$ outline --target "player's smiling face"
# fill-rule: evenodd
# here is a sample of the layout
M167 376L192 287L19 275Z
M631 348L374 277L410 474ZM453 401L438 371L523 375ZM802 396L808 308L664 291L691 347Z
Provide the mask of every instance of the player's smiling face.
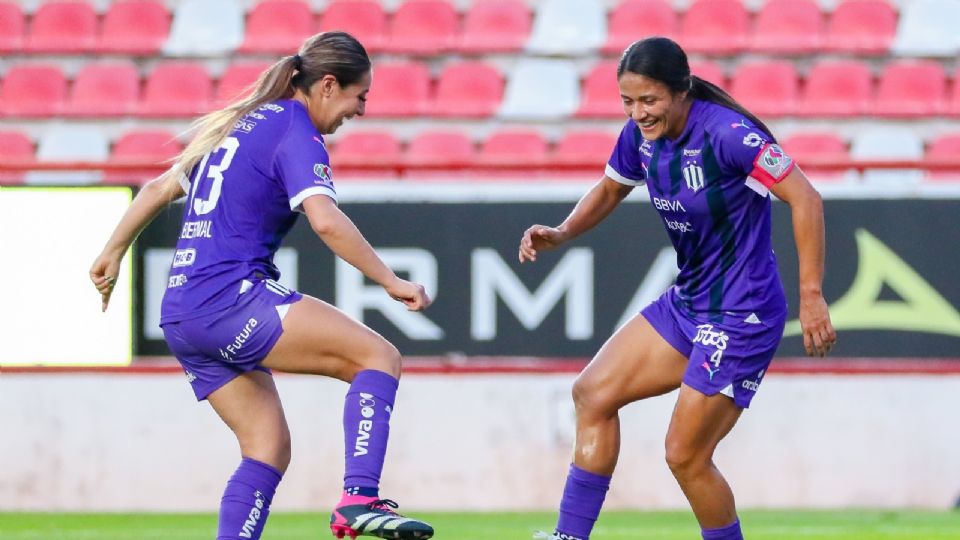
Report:
M347 120L357 115L364 115L367 96L372 80L371 72L369 71L355 83L342 87L332 75L327 75L313 84L309 95L303 94L303 100L307 106L312 122L322 134L332 134Z
M673 93L667 85L660 81L632 72L626 71L617 79L625 112L638 126L644 139L653 141L663 136L673 139L683 133L690 105L686 92Z

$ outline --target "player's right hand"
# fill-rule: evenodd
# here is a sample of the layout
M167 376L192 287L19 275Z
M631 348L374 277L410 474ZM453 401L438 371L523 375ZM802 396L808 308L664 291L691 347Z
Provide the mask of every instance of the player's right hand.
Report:
M90 279L97 290L101 295L102 304L101 308L102 312L106 311L107 307L118 277L121 259L105 254L101 254L94 262L89 272Z
M413 311L421 311L427 308L431 304L431 300L422 285L404 280L397 277L393 282L384 287L387 293L394 299L405 304L408 310Z
M562 244L565 240L563 233L558 228L541 225L533 225L525 231L519 245L518 259L521 264L528 260L534 262L539 251L546 251L554 248Z

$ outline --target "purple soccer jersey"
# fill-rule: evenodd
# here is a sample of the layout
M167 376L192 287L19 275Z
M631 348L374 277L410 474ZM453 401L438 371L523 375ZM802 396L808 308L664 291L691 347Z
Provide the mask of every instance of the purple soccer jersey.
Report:
M710 102L694 100L683 133L676 139L645 140L633 120L627 120L604 173L613 180L628 185L647 185L651 201L660 214L677 254L679 273L674 293L679 307L689 314L716 320L728 318L742 320L752 315L764 320L782 318L786 312L786 302L771 245L771 207L769 187L785 178L795 164L768 135L737 112Z
M273 262L273 257L282 240L294 224L302 203L307 197L318 194L337 199L323 136L312 123L304 106L295 100L280 100L260 107L240 119L220 147L203 158L181 182L187 196L181 229L161 310L161 325L205 315L233 305L237 300L245 281L279 278L279 272Z

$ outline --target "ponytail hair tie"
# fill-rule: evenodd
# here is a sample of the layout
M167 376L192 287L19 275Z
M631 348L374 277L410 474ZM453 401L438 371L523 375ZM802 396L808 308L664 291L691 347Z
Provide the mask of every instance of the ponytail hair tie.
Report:
M293 56L294 67L296 70L301 71L303 62L302 61L302 57L298 54L297 54Z

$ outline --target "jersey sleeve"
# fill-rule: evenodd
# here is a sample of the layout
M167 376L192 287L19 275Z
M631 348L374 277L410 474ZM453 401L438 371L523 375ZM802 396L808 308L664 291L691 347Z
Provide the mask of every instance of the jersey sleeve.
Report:
M632 121L628 121L623 128L604 171L606 176L624 185L633 186L644 185L646 176L641 160L636 127Z
M734 174L755 179L768 189L783 180L793 170L795 163L765 132L752 124L749 120L744 119L737 123L720 124L715 135L715 149L721 168Z
M300 126L293 124L279 143L273 162L274 172L281 181L287 193L291 210L302 211L302 204L305 199L313 195L324 195L337 202L337 196L332 176L332 170L329 163L329 157L323 140L312 127Z

